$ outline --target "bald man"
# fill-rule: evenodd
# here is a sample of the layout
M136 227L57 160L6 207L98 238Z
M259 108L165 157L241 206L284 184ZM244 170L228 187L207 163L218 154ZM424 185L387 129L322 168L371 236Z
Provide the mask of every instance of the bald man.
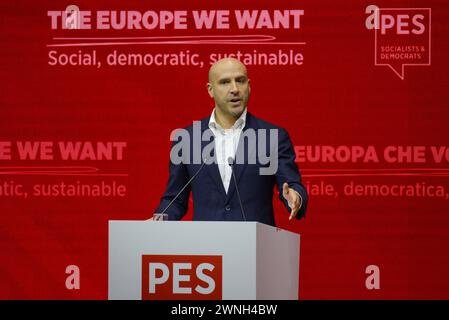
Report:
M308 197L305 189L301 182L301 177L295 162L295 153L287 132L283 129L260 119L246 111L251 91L250 82L246 68L240 61L230 58L225 58L214 63L209 70L207 88L210 97L214 99L215 105L210 117L201 120L201 134L209 137L213 148L210 159L202 159L203 163L195 163L190 156L182 164L170 162L169 177L166 191L158 207L155 212L168 214L169 220L180 220L188 210L188 202L191 191L193 195L194 208L193 219L200 221L256 221L275 226L272 200L274 186L278 187L280 200L284 203L289 213L289 220L298 219L305 215ZM267 167L262 158L250 160L261 145L271 149L276 146L274 151L276 166L275 172L262 174ZM195 138L194 125L186 129L191 138ZM271 132L263 141L258 141L260 133ZM255 141L245 142L244 137L255 137ZM208 141L201 141L202 151L206 146ZM192 140L189 156L194 151Z

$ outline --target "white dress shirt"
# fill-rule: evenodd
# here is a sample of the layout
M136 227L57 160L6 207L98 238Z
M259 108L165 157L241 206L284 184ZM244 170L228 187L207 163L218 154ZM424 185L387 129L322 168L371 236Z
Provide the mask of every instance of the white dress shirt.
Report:
M220 174L226 193L228 192L229 187L232 176L232 169L228 162L229 157L235 158L237 148L241 133L245 125L247 110L245 110L230 129L224 129L218 124L215 118L215 108L212 112L209 122L209 127L215 137L215 153Z

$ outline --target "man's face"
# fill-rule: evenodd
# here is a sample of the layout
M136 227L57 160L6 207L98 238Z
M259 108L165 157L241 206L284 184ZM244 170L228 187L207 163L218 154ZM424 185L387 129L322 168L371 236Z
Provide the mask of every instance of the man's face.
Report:
M209 94L215 101L215 105L225 114L238 118L246 108L250 93L250 82L248 78L246 68L240 62L232 60L224 60L216 63L211 69L209 76L208 90Z

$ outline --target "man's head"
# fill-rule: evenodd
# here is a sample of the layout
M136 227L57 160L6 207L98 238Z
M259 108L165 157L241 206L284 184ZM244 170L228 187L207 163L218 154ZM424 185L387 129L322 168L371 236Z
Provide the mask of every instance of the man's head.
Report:
M224 115L231 116L234 118L238 118L240 116L247 106L250 93L250 81L248 77L246 68L239 60L231 58L224 58L214 63L209 70L209 75L207 87L209 95L215 100L215 107L219 109Z

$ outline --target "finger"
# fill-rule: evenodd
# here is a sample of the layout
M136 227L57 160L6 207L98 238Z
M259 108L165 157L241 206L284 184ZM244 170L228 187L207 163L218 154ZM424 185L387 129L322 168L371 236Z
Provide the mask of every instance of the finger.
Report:
M283 186L283 193L284 195L288 195L289 191L289 188L287 183L284 183Z
M290 215L289 220L291 220L296 216L299 209L298 205L297 207L296 205L292 210Z
M295 208L299 208L299 199L293 195L295 193L289 193L289 194L286 198L288 202L288 206L293 210Z
M285 197L287 200L290 208L293 208L295 206L299 206L300 199L299 198L296 194L296 192L291 192L289 191L288 195Z

